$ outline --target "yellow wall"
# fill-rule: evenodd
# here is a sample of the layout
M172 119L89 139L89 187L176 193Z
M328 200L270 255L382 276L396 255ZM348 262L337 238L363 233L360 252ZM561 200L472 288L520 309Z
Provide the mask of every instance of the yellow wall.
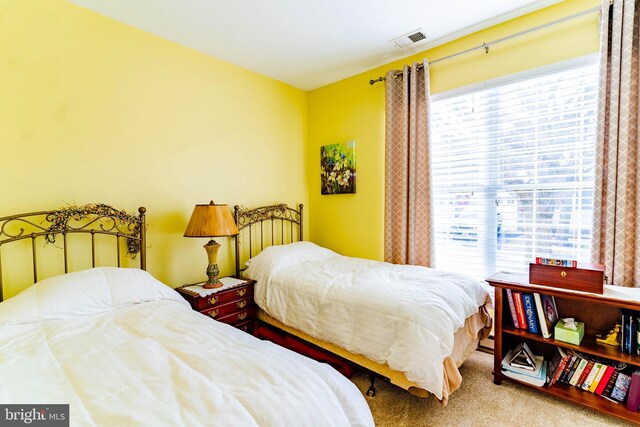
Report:
M194 204L215 201L252 206L273 202L308 203L305 168L307 124L307 94L298 89L172 43L61 0L0 0L0 216L59 207L67 203L103 202L134 212L140 204L148 208L149 238L149 271L173 287L203 278L207 259L202 247L206 239L188 239L181 237ZM223 273L232 273L231 241L223 238L219 261ZM7 297L18 292L18 283L5 283ZM11 275L5 266L5 280Z
M468 36L410 57L366 72L315 90L309 93L309 121L307 169L309 186L310 240L346 255L377 259L383 259L384 189L384 84L369 85L368 80L383 75L390 69L400 69L404 63L419 61L423 58L435 59L598 5L598 0L568 0L559 4ZM491 47L489 55L479 51L431 66L431 91L435 93L596 52L599 44L598 14L586 16L518 39ZM357 172L357 194L320 196L319 152L321 145L356 140Z
M173 286L202 279L205 267L204 240L181 237L194 204L210 200L252 206L275 202L302 203L309 205L306 235L315 242L348 255L382 259L383 249L384 164L384 85L368 86L368 80L416 59L437 58L598 4L598 0L571 0L310 92L305 92L149 34L61 0L0 0L0 216L63 206L68 203L104 202L133 212L141 204L148 208L149 236L149 270L160 279ZM431 67L433 93L598 51L598 24L596 14L492 48L489 55L478 52ZM357 140L357 195L320 196L319 146L350 140ZM218 259L224 275L232 272L231 240L219 239L224 244ZM22 284L11 282L12 274L5 267L5 296L14 295ZM21 279L29 276L28 272L16 275Z

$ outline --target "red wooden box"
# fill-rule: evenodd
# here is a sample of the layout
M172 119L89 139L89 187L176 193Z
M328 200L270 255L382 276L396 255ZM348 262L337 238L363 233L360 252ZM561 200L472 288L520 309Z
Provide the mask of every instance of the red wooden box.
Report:
M529 270L529 282L533 284L594 293L603 294L604 290L604 266L596 264L587 264L579 263L577 268L564 267L531 263Z

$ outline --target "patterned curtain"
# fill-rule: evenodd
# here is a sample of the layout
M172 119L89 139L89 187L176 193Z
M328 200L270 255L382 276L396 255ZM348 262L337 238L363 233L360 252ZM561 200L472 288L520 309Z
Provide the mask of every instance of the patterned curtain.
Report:
M635 0L614 0L611 6L608 0L603 0L601 21L601 46L600 81L597 146L595 172L594 217L592 247L592 261L605 265L605 271L611 284L640 287L640 237L638 179L638 127L639 99L638 95L639 65L639 20L638 5Z
M406 65L401 73L397 71L389 71L386 76L386 138L385 203L385 261L394 263L432 266L434 258L433 229L433 211L431 175L431 163L429 147L429 66L426 60L421 64L415 63L410 67Z

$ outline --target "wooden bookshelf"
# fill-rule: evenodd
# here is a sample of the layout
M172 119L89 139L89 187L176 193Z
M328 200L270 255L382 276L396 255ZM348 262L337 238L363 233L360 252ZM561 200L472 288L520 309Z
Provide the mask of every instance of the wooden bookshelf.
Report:
M571 349L581 353L640 367L640 355L623 353L618 347L597 344L594 334L607 332L620 317L620 308L640 311L640 302L611 298L607 296L530 284L526 275L498 273L487 280L495 289L494 365L494 383L500 385L503 379L517 383L556 397L640 425L640 412L629 411L624 404L612 402L602 397L566 384L556 384L552 386L536 387L508 377L502 374L502 360L508 350L523 341L527 342L537 354L552 355L556 347ZM531 293L538 293L554 296L561 317L573 317L585 323L586 333L580 345L575 345L550 338L546 339L541 335L513 327L510 311L506 297L505 289Z

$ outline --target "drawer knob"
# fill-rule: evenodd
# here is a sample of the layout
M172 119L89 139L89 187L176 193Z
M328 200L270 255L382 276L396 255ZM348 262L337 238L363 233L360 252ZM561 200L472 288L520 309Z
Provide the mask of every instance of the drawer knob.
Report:
M237 295L240 296L244 296L246 294L247 290L245 289L239 289L241 290L237 290Z
M218 296L214 296L212 297L208 300L209 304L213 305L214 304L218 302L219 298Z
M241 301L237 303L237 307L240 308L244 308L246 306L247 302L248 301Z
M240 320L242 320L246 318L247 317L247 313L245 312L238 314L237 318Z
M563 278L567 276L567 273L564 271L563 270L560 274Z
M219 311L220 310L215 309L211 311L207 314L212 318L214 318L218 315Z

